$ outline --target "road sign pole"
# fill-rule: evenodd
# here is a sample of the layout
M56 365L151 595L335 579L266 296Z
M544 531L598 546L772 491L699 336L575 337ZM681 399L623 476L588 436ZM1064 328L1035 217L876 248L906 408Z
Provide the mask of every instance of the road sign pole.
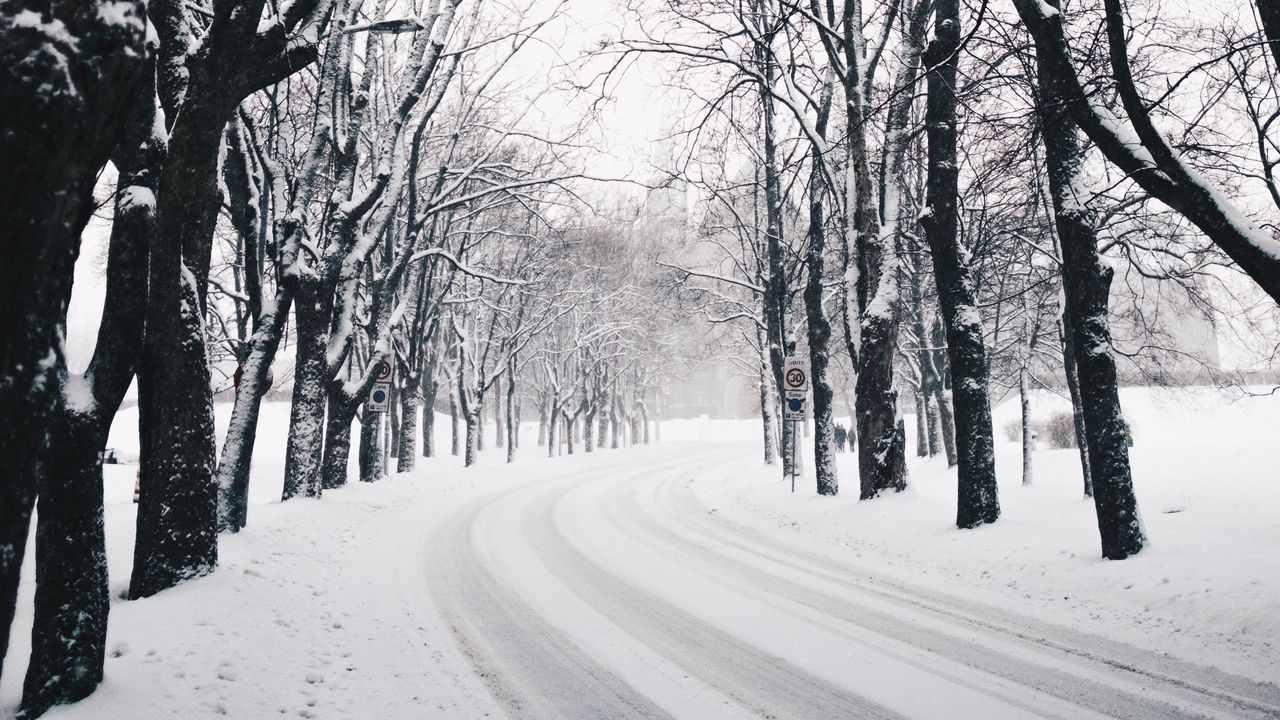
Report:
M796 489L796 446L800 444L796 442L796 421L791 419L791 495L795 495Z

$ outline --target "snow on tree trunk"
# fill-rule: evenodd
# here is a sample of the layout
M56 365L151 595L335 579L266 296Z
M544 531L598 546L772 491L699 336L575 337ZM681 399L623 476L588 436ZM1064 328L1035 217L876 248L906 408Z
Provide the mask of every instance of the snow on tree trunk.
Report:
M772 465L777 462L779 438L777 427L777 404L774 400L773 391L776 386L770 370L770 361L767 336L765 329L757 324L756 338L759 351L758 374L759 398L762 422L763 457L765 465Z
M935 34L924 55L929 68L926 122L928 144L927 213L920 221L932 254L940 307L946 328L947 349L951 369L958 472L957 527L970 528L997 521L1000 513L995 470L993 429L988 388L988 367L981 317L977 309L967 250L959 243L957 210L958 190L956 77L961 34L958 0L934 0Z
M418 432L419 407L421 403L420 382L416 376L406 376L405 386L401 392L401 406L397 466L397 472L409 472L414 469L417 453L416 443Z
M1059 321L1059 332L1061 339L1063 356L1064 372L1072 405L1073 427L1082 475L1084 497L1093 497L1093 486L1090 468L1088 439L1075 351L1070 332L1069 312L1064 308L1063 316Z
M461 452L461 440L459 424L460 420L459 416L456 392L451 388L449 395L450 424L451 428L451 455L458 456Z
M432 402L424 402L422 410L422 418L421 422L422 426L423 457L435 457L434 424L435 426L435 411Z
M549 419L548 408L546 404L539 402L539 420L537 440L537 446L542 447L549 444L548 435L548 425Z
M833 407L834 393L829 376L831 326L823 306L824 299L826 232L824 227L826 190L822 168L823 156L816 144L811 151L809 195L808 249L805 257L808 273L803 295L805 307L813 406L815 471L818 495L837 495L839 486L835 460ZM829 78L823 90L816 127L819 137L825 134L834 87Z
M45 22L45 14L26 9L15 18L19 5L8 6L0 25L0 99L7 109L0 120L0 153L5 169L0 175L0 217L5 227L0 235L0 379L0 417L5 418L0 434L0 454L7 466L0 484L0 661L6 653L38 479L47 472L44 462L49 458L46 434L59 405L65 361L62 352L66 299L70 290L82 230L93 210L93 185L121 135L135 88L145 75L145 3L85 0L75 3L44 3L45 13L56 12L54 22Z
M144 355L139 367L140 488L133 570L129 592L131 599L147 597L188 579L210 573L217 564L217 487L213 479L214 449L213 413L203 320L195 277L183 267L180 249L159 240L152 245ZM175 276L182 280L176 289L167 280Z
M763 167L765 186L767 280L763 297L768 354L774 388L773 399L778 403L782 402L784 361L784 345L787 335L786 317L788 292L784 262L783 203L780 174L778 165L774 98L770 89L762 85L760 89L763 131ZM783 477L789 477L793 472L792 445L794 441L794 423L782 422L780 427ZM767 84L771 84L776 68L768 50L756 43L756 62L763 69Z
M505 416L503 412L503 402L502 381L500 377L494 381L493 392L494 446L496 450L504 448L506 429L504 425L505 421Z
M322 488L333 489L343 486L347 483L352 430L358 403L344 404L340 394L335 393L335 397L331 397L326 422L322 468ZM373 413L366 411L361 425L371 421Z
M469 467L477 461L481 447L483 427L481 421L483 407L479 407L464 414L466 436L465 441L464 467Z
M383 428L386 413L378 412L365 412L360 434L358 464L359 462L359 479L363 482L375 482L381 479L383 474L382 451L381 447L384 432Z
M915 395L916 417L916 456L920 458L928 457L930 451L927 424L927 397L924 392L918 390Z
M94 353L83 377L60 376L63 393L48 427L48 457L40 479L35 553L36 581L30 657L24 682L21 709L25 717L36 717L53 705L81 700L102 680L110 602L105 551L102 456L112 422L136 372L143 336L148 248L155 221L155 185L164 149L164 139L155 122L153 74L148 73L140 95L148 101L134 104L112 160L120 173L107 261L106 292Z
M279 294L275 307L262 320L260 327L250 338L248 357L245 362L240 385L237 389L231 417L215 477L219 490L219 531L224 532L236 532L244 527L247 521L247 497L252 456L256 438L256 431L263 393L272 361L276 355L290 308L292 296L287 290Z
M286 454L282 501L300 494L316 498L321 494L320 469L323 452L323 437L330 371L327 359L328 333L332 315L332 295L312 282L298 286L295 302L295 371Z
M1133 490L1128 453L1126 428L1120 406L1107 309L1112 270L1099 257L1094 227L1095 213L1085 204L1089 196L1083 185L1083 163L1077 132L1064 101L1069 96L1061 85L1067 80L1057 75L1041 55L1037 57L1040 91L1038 108L1045 149L1056 226L1061 247L1064 289L1080 382L1096 510L1103 556L1116 561L1140 552L1146 541Z
M946 390L940 382L936 387L934 396L938 417L938 423L948 467L954 467L957 463L957 451L955 439L955 427L951 401L951 390Z

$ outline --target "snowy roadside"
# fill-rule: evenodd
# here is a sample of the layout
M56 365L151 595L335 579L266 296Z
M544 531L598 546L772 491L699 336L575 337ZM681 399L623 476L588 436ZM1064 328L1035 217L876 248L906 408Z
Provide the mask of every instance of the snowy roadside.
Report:
M1228 401L1207 391L1123 390L1122 400L1138 441L1133 450L1135 484L1151 544L1140 556L1119 563L1101 560L1092 502L1081 497L1075 450L1042 450L1035 453L1035 483L1022 487L1020 447L998 439L997 458L1003 516L995 525L967 532L954 528L954 475L941 459L925 460L909 457L911 486L905 494L863 503L857 501L856 455L840 456L841 494L835 498L818 497L810 477L792 494L776 468L764 469L754 457L692 479L687 485L700 504L723 522L758 532L773 541L826 552L834 559L876 575L1039 619L1270 683L1280 676L1280 480L1280 452L1273 435L1280 422L1280 397ZM685 433L755 438L756 426L744 422L735 433L722 425L687 429ZM996 409L997 429L1016 414L1016 402ZM1039 398L1038 410L1056 409L1056 400Z
M481 495L635 457L642 449L547 460L531 440L516 465L506 465L498 452L484 453L478 466L464 471L458 458L421 459L418 470L374 484L353 483L316 500L278 501L287 404L267 405L258 443L263 455L255 466L249 527L221 541L218 571L143 601L122 601L131 568L135 506L131 500L135 465L106 466L106 516L112 605L104 683L81 703L53 709L46 717L68 719L266 717L415 719L425 717L480 718L503 715L439 619L428 592L423 561L426 531L458 506ZM30 639L33 566L26 563L12 645L0 690L0 718L16 712ZM448 422L436 428L447 442Z

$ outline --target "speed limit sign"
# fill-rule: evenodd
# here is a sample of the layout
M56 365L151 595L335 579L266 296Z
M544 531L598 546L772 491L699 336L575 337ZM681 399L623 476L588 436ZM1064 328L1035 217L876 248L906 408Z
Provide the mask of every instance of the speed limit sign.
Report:
M788 356L784 366L783 379L784 391L806 392L809 388L809 381L807 369L802 360L794 356Z
M379 361L374 370L374 380L378 383L387 383L391 382L394 372L394 368L392 362L388 359L384 359Z

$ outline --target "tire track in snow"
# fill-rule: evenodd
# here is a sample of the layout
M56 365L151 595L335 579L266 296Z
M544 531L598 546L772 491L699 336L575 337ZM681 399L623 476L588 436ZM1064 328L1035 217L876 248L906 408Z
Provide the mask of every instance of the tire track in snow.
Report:
M721 716L825 720L836 718L896 719L902 716L819 677L770 652L754 646L615 574L610 566L596 562L567 538L557 518L563 500L586 486L611 481L607 479L575 485L555 493L545 493L527 506L524 515L525 537L536 542L544 557L582 598L631 635L640 639L691 675L737 701L738 713ZM596 543L608 545L619 541L617 534L593 538ZM678 715L706 720L706 715L686 711ZM687 467L674 471L678 475L687 472ZM652 469L640 477L654 475Z
M654 540L676 543L674 552L696 555L707 571L739 575L747 587L769 587L771 593L872 633L899 638L960 660L964 664L1110 716L1125 718L1280 718L1280 688L1182 662L1069 629L1036 622L1023 617L867 574L864 570L763 537L753 530L730 525L696 506L689 494L678 489L682 478L669 477L657 482L634 482L618 490L630 496L613 498L613 510L648 526Z
M581 632L577 637L549 621L530 604L547 591L522 594L513 587L513 575L532 566L537 559L523 558L515 566L502 558L503 548L494 548L494 535L523 542L509 527L493 527L494 519L505 520L502 511L511 505L519 509L529 495L590 480L600 474L633 471L634 455L610 464L593 467L552 482L532 482L505 489L470 502L433 532L428 555L427 575L435 602L460 648L471 661L484 683L513 718L618 719L671 717L665 709L618 676L618 672L584 650ZM723 703L694 688L688 691L702 702ZM626 639L614 637L612 651L626 653ZM664 671L647 666L639 674L651 678ZM676 465L682 460L672 459L658 465ZM636 663L628 657L627 665L634 668ZM580 623L587 614L578 614Z

